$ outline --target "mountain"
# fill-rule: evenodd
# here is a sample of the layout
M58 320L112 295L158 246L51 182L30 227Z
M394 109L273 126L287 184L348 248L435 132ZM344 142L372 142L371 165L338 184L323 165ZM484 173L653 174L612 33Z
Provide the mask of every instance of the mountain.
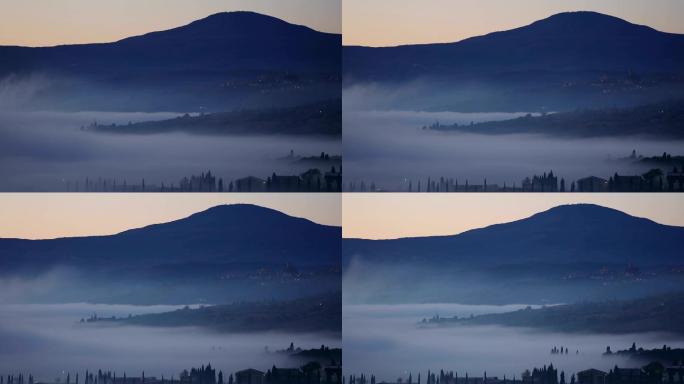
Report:
M681 289L684 279L681 270L684 260L680 251L684 245L684 228L659 224L647 219L634 217L619 211L595 205L580 204L559 206L521 220L468 231L457 235L381 240L344 239L342 255L345 284L345 299L351 302L372 303L456 302L473 304L570 303L582 300L603 300L615 298L631 298ZM459 212L444 213L458 216Z
M0 262L4 274L17 269L43 269L58 266L85 266L96 269L114 266L148 266L158 264L183 263L215 263L292 264L310 266L339 265L338 251L340 240L340 228L317 224L305 219L292 217L278 211L253 205L235 204L214 207L180 220L133 229L110 236L77 237L41 240L0 239Z
M305 219L292 217L271 209L251 205L235 204L215 207L180 220L133 229L110 236L79 237L44 240L0 239L0 279L38 281L52 278L57 287L41 293L48 300L96 300L100 302L186 302L210 301L219 304L231 298L244 300L277 297L295 297L307 293L340 289L339 277L341 228L317 224ZM32 282L29 286L43 286Z
M343 244L343 264L348 265L353 257L380 262L420 262L425 264L446 265L469 267L490 267L507 264L542 263L572 264L579 263L633 264L640 265L684 265L684 259L678 249L684 246L684 228L659 224L647 219L634 217L617 210L589 204L559 206L521 220L468 231L458 235L387 240L344 239Z
M554 15L523 27L470 38L455 43L411 45L377 48L349 46L343 48L343 64L345 77L353 80L404 80L426 76L499 76L506 73L537 73L542 77L549 72L579 73L586 72L672 72L681 74L684 67L684 35L661 32L649 27L633 24L618 18L594 12L568 12Z
M558 14L522 27L475 37L452 43L427 44L377 48L354 46L343 46L343 76L345 88L350 91L362 90L364 108L472 112L569 111L579 108L604 108L655 103L684 97L684 35L660 32L649 27L633 24L615 17L593 12L570 12Z
M225 12L216 14L177 28L131 37L110 43L67 45L35 48L8 46L0 47L0 78L7 76L42 76L50 84L42 92L38 101L57 103L56 96L69 95L77 99L66 106L85 108L101 106L109 110L142 108L186 111L196 110L201 106L210 109L228 110L239 94L244 98L256 98L269 105L278 102L277 95L290 94L293 102L302 99L325 99L339 97L341 35L320 32L272 17L251 12ZM129 96L133 100L122 100L122 92L131 92ZM90 100L81 93L89 90L93 91ZM145 100L151 96L160 97L159 101ZM333 92L336 83L338 90Z

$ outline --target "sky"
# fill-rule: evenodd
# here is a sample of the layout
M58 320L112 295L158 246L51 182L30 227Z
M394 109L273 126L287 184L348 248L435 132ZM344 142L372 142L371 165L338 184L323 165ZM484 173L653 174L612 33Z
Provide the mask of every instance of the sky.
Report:
M388 46L407 44L451 42L496 31L506 30L526 25L560 12L584 10L595 11L612 15L637 24L643 24L667 32L684 33L684 24L680 21L684 13L684 1L677 0L479 0L344 0L342 11L343 45Z
M184 194L133 193L129 194L86 193L60 193L40 194L20 193L18 194L0 194L0 238L45 239L49 238L114 234L129 229L176 220L221 204L247 203L275 209L292 216L303 217L321 224L340 226L341 222L340 198L338 194L278 193Z
M382 239L456 234L475 228L522 219L559 205L583 203L591 203L620 210L634 216L647 218L662 224L684 226L684 194L638 194L616 193L607 194L557 193L540 194L536 193L483 193L477 194L461 193L453 194L397 193L348 193L343 195L342 208L343 237L350 238Z
M45 46L80 43L109 42L149 32L174 28L219 12L244 10L267 14L295 24L305 25L323 32L341 33L341 0L143 0L126 0L104 1L82 0L0 0L0 45Z

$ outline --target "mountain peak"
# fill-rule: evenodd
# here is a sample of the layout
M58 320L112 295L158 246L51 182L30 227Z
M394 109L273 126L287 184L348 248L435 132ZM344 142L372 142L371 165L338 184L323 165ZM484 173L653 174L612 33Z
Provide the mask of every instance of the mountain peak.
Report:
M540 219L544 220L549 219L560 221L569 224L596 222L607 224L616 220L629 220L629 219L651 221L646 219L635 217L619 210L595 204L581 203L577 204L567 204L557 206L531 216L530 219Z
M250 24L255 23L261 23L290 24L283 20L272 16L250 11L230 11L228 12L219 12L198 20L194 21L187 25L194 25L212 23L246 23Z
M546 33L569 34L574 34L580 36L596 33L642 33L647 31L656 32L653 28L645 26L634 24L617 17L592 11L575 11L558 13L532 23L528 27Z

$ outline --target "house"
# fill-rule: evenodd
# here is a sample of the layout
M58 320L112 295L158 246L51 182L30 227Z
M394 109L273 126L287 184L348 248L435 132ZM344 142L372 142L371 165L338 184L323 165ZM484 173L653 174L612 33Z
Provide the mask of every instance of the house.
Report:
M578 192L608 192L608 181L605 179L593 176L583 178L579 179L576 184Z
M262 179L253 176L249 176L239 179L235 180L234 185L235 183L235 192L262 192L266 191L266 181Z
M584 370L577 373L578 384L604 384L606 377L607 373L603 371L596 369L590 369Z
M264 372L254 369L251 368L235 372L235 376L236 384L263 384Z

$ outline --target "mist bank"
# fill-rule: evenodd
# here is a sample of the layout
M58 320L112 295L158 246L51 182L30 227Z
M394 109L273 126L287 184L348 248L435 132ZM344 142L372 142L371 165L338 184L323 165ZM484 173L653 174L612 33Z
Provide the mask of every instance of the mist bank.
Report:
M469 128L472 123L475 128L481 122L519 119L525 122L528 112L534 120L539 114L528 111L509 113L500 112L494 113L431 112L411 110L375 110L353 109L354 96L345 94L343 115L344 127L344 191L360 190L363 183L367 192L372 184L380 191L409 191L409 183L415 192L420 181L422 190L426 190L428 178L434 181L442 178L456 182L460 185L483 186L485 179L493 191L505 186L520 188L524 179L550 172L565 181L566 191L570 191L572 182L591 176L608 179L616 173L623 175L642 175L654 168L654 164L634 161L629 158L633 151L644 157L661 156L665 151L675 157L683 152L684 144L682 140L633 135L614 137L578 137L572 134L556 136L540 133L519 133L489 134ZM433 125L448 126L458 124L459 131L444 132L420 128ZM672 164L660 165L663 174L672 171ZM358 99L358 103L363 104L365 99ZM676 162L679 169L684 163Z
M141 135L131 135L103 133L80 129L93 124L124 126L145 121L172 120L185 112L139 113L80 112L76 113L48 112L24 112L13 111L0 114L0 191L73 191L77 185L84 191L87 178L91 181L103 180L121 185L140 185L143 178L148 186L178 185L183 178L209 171L218 178L223 178L226 188L231 181L248 176L264 178L275 173L282 175L300 174L316 166L327 172L332 164L319 165L295 161L287 157L291 152L298 157L318 156L322 152L339 156L342 150L342 141L333 135L257 135L253 134L235 135L200 135L178 132Z
M218 371L222 370L226 378L231 373L251 367L265 371L273 366L297 368L308 362L325 359L328 365L328 356L341 346L341 339L328 333L291 333L278 331L219 333L198 327L82 326L77 320L95 313L104 317L115 316L120 317L148 313L157 313L182 308L182 306L159 306L101 305L73 303L67 304L2 305L0 312L0 334L6 346L0 352L0 370L6 374L19 372L32 373L37 380L50 381L59 378L64 381L68 372L74 378L76 372L95 371L99 369L115 371L120 378L125 371L129 377L138 377L144 370L146 377L178 377L181 371L209 363ZM311 349L318 350L322 345L329 347L327 354L309 353ZM290 353L284 349L294 342L294 350Z
M554 332L612 334L626 334L644 332L657 332L680 336L684 336L684 314L683 310L684 294L680 292L640 298L633 300L615 300L599 302L587 302L563 305L546 306L534 309L530 307L511 312L478 315L473 317L434 317L422 320L421 325L428 326L451 326L496 325L515 327L525 327Z
M411 372L415 381L419 371L424 376L427 370L438 372L443 369L457 371L461 379L467 372L471 378L482 377L484 371L489 378L506 376L509 380L515 376L519 379L524 370L551 364L566 375L566 380L573 373L590 368L607 371L617 365L623 368L644 366L644 361L624 355L603 356L607 345L614 350L627 348L634 342L645 349L660 348L664 344L677 346L684 342L681 337L657 333L603 334L590 333L574 334L550 331L539 332L529 328L507 327L491 325L476 325L465 327L436 327L422 328L416 325L421 318L438 315L442 317L465 317L513 311L525 308L524 304L501 306L426 303L418 304L372 305L344 305L343 312L345 370L347 374L375 374L377 382L384 381L393 382L399 377L406 380ZM553 346L569 348L570 354L551 354Z

